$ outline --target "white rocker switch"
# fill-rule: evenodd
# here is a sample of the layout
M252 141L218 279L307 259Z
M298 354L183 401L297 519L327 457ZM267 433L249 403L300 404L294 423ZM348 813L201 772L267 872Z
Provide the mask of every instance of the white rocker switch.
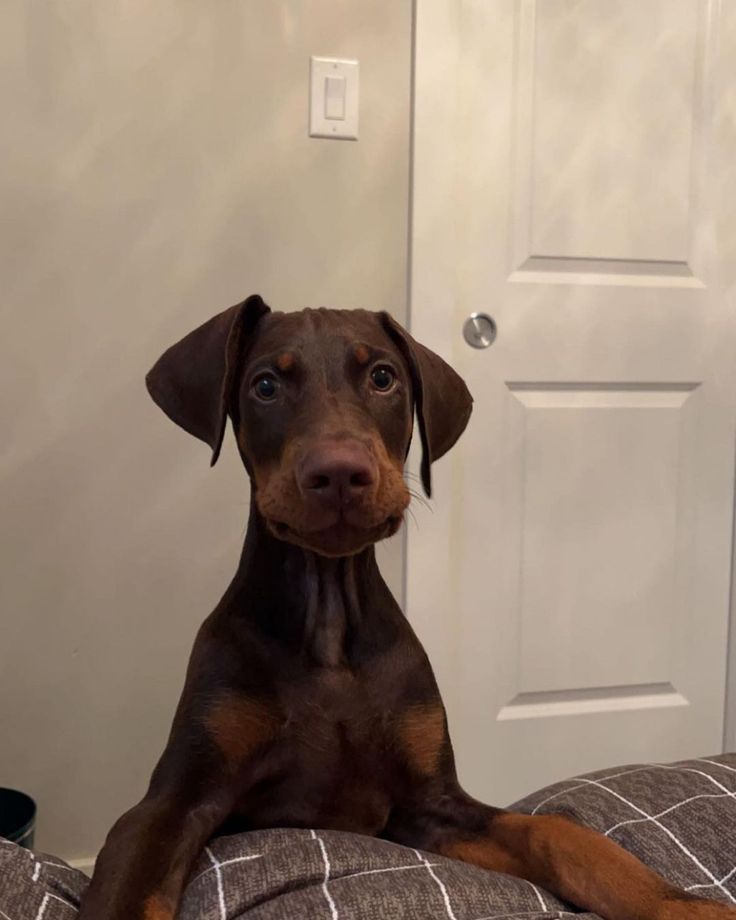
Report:
M311 57L310 71L310 136L314 137L357 140L358 134L359 70L358 61Z
M325 118L329 120L345 120L345 103L346 81L344 77L340 76L329 76L325 78L325 93L324 110Z

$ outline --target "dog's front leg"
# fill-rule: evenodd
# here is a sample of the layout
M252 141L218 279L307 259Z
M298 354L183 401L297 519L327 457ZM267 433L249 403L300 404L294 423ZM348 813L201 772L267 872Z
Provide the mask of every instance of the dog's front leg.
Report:
M228 796L209 788L196 798L180 789L173 788L165 793L149 795L120 818L112 828L97 861L93 879L83 899L79 920L173 920L183 887L193 864L208 839L227 816L231 806Z
M193 667L166 750L154 772L148 793L141 802L120 818L113 827L98 858L91 883L83 899L78 920L172 920L192 866L208 840L229 815L238 799L246 790L253 772L278 731L279 719L270 706L240 691L206 692Z
M457 789L425 802L415 815L396 816L390 837L398 842L422 848L497 871L521 877L544 888L580 908L594 912L607 920L736 920L736 907L694 897L673 886L611 840L562 816L552 815L531 816L511 813L483 805Z

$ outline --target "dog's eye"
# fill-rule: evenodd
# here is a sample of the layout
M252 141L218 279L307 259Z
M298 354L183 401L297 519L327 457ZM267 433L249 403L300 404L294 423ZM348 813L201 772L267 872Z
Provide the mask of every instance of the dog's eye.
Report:
M371 372L371 380L375 388L380 391L385 392L391 389L396 379L395 374L391 368L384 366L377 366Z
M256 378L253 384L253 389L257 397L263 401L270 401L275 397L278 387L278 382L272 375L264 374Z

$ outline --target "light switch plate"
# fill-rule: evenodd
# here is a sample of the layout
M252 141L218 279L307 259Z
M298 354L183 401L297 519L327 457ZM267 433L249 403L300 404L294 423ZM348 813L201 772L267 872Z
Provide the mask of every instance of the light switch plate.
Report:
M312 57L310 61L310 137L358 140L359 80L359 61ZM344 91L344 106L341 105L335 94ZM341 113L345 116L341 118L334 115Z

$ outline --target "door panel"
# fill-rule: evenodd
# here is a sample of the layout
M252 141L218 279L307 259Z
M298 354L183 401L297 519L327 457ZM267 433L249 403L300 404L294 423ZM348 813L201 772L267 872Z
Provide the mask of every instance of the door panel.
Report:
M670 679L670 631L676 603L673 595L679 477L680 413L688 391L577 389L516 389L525 429L520 458L520 493L521 528L519 604L520 642L519 690L526 694L603 687L616 688L623 693L628 685L661 685Z
M732 157L719 138L729 98L720 85L735 67L736 49L718 48L720 6L705 0L424 0L418 4L417 35L412 296L412 328L417 337L447 357L465 377L476 399L474 418L459 446L436 467L433 512L420 508L408 539L407 609L428 647L445 696L462 778L472 793L501 804L570 773L633 760L668 759L719 750L722 744L729 602L736 376L733 297L734 221L720 206ZM488 312L498 322L498 339L487 351L471 350L461 338L462 322L473 311Z
M697 3L692 0L648 0L639 4L606 0L542 0L531 4L521 26L533 34L519 36L529 56L519 60L519 68L527 69L532 95L531 169L531 251L536 255L550 257L685 261L688 249L689 195L696 66L699 39ZM652 168L651 155L658 150L657 168ZM659 150L666 137L666 150Z

